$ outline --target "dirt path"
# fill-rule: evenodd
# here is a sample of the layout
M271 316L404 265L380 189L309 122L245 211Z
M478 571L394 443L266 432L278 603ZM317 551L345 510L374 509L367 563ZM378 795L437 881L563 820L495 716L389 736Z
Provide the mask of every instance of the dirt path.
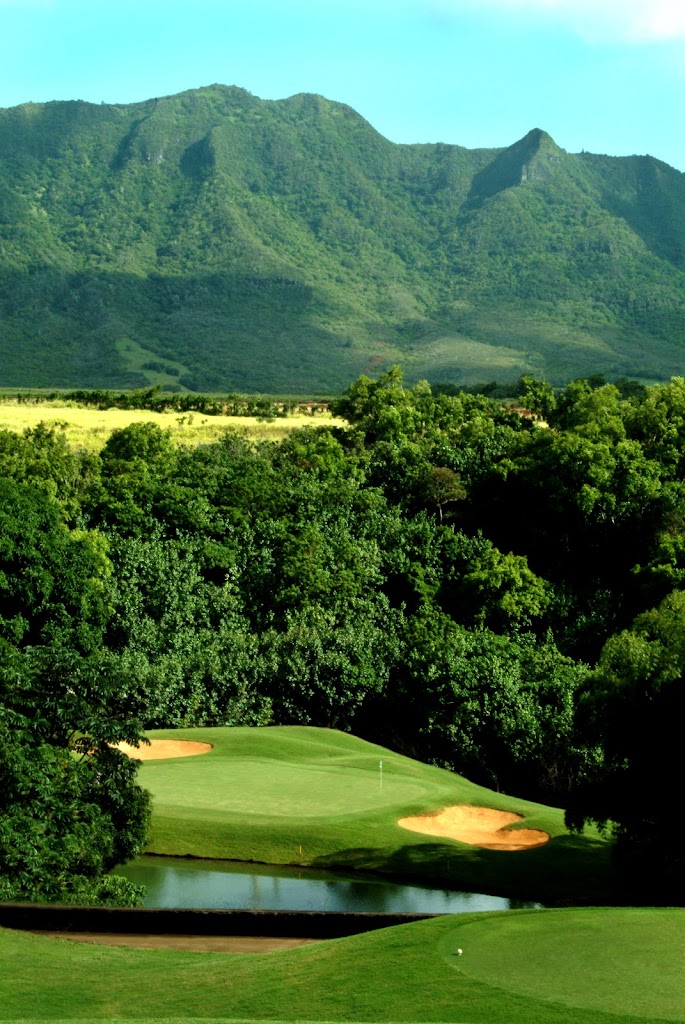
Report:
M301 938L286 938L262 936L221 936L132 934L61 932L41 930L37 930L32 933L65 940L105 945L157 949L171 949L201 952L264 953L304 946L320 940Z

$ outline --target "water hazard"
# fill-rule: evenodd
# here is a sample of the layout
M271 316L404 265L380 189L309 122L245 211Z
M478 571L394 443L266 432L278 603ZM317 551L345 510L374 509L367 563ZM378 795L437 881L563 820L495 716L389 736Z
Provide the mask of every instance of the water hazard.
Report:
M366 875L333 873L315 869L181 858L146 856L115 870L136 884L147 886L144 906L154 908L251 909L341 912L430 913L456 913L541 907L542 905L482 894L401 884Z

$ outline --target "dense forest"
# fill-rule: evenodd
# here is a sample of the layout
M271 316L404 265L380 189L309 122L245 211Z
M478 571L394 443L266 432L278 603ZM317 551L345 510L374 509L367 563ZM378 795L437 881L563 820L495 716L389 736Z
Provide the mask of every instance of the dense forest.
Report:
M401 362L409 380L512 380L521 374L547 377L559 384L591 371L663 381L681 370L685 321L685 175L652 156L612 157L564 152L541 128L495 149L468 150L458 145L394 145L348 106L309 94L268 102L235 87L214 86L130 105L53 102L0 110L0 353L5 387L165 387L190 390L336 394L360 373L378 373Z
M658 861L660 878L682 887L683 855L673 840L671 794L682 776L680 735L685 701L685 378L622 395L617 387L578 380L559 392L532 377L523 379L521 407L473 394L434 395L425 381L406 388L398 368L374 380L361 376L335 404L350 428L307 427L278 443L255 444L234 433L195 449L173 446L164 431L149 422L114 431L98 456L69 449L59 429L0 434L0 898L124 900L135 898L126 883L102 874L142 847L149 810L132 762L108 745L158 726L308 724L349 730L511 793L564 805L570 825L609 821L625 871Z

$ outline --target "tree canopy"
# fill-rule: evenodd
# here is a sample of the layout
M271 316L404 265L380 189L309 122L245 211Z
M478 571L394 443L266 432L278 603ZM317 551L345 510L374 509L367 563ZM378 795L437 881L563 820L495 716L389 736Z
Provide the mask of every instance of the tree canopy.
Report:
M407 388L398 369L376 379L361 377L338 399L349 428L313 427L295 431L280 443L252 443L238 433L198 448L175 447L163 430L143 422L113 433L99 457L68 450L46 427L20 436L0 434L0 761L3 771L0 871L4 892L59 899L99 891L104 871L142 846L147 802L135 782L135 766L111 747L120 740L136 741L145 726L308 724L340 728L467 774L482 784L564 805L574 827L591 820L608 823L626 871L644 863L668 862L670 879L682 877L682 855L672 841L670 795L683 773L677 757L685 660L685 506L681 476L683 381L625 392L599 381L578 381L559 391L525 384L546 420L479 394L434 395L426 383Z
M116 658L102 646L108 613L106 592L112 567L107 554L107 542L96 530L68 530L59 506L32 483L21 485L6 477L0 478L0 774L0 899L130 901L137 893L122 879L103 877L105 872L139 852L144 843L148 813L147 795L135 784L136 764L111 746L121 740L138 741L142 726L122 700L119 686L121 671Z

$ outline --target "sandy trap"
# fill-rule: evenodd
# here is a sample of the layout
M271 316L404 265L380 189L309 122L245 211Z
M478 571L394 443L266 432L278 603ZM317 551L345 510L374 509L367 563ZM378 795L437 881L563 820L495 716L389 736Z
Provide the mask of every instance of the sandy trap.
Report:
M457 805L445 808L436 813L400 819L397 824L405 829L423 834L453 839L468 844L491 850L514 851L540 846L549 841L550 837L545 831L530 829L508 829L513 823L523 820L522 816L511 812L467 805Z
M142 761L193 756L207 753L212 749L212 745L204 742L157 739L152 739L149 746L141 743L140 747L135 747L124 742L115 745L120 750L128 756Z

